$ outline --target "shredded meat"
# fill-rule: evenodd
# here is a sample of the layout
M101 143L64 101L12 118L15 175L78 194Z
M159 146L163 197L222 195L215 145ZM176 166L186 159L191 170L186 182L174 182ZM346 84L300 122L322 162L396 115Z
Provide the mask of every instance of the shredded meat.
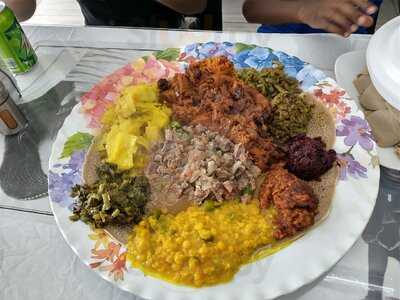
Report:
M225 75L233 77L235 76L235 72L233 64L224 56L218 56L214 57L202 60L202 61L190 64L188 68L186 73L191 81L194 83L198 83L206 79L210 76L214 74L218 74Z
M314 224L314 219L317 213L318 205L318 200L314 194L310 186L289 172L280 165L275 165L267 172L265 180L261 186L259 196L261 208L266 208L273 204L277 211L277 215L275 220L277 228L274 234L276 239L282 239L286 237L292 236Z
M240 195L241 190L246 189L256 190L256 179L261 173L260 169L249 159L249 155L242 145L233 143L226 138L199 125L194 126L186 126L181 129L165 129L165 140L161 141L154 146L152 158L146 169L145 173L149 180L152 192L152 205L162 210L174 213L180 210L192 202L200 204L207 198L214 199L218 201L228 200ZM249 200L247 195L241 195L241 201Z
M264 137L271 114L271 106L268 100L254 88L246 85L235 77L232 63L226 57L214 57L191 64L185 74L177 74L169 83L164 80L159 81L161 99L173 108L173 117L184 124L200 124L226 137L236 144L243 144L257 166L264 170L273 162L280 159L280 153L270 138Z

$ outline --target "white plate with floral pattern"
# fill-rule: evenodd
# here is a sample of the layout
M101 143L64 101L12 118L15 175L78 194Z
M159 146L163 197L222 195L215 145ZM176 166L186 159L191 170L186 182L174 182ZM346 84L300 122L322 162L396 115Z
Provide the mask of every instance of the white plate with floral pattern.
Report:
M328 270L346 253L361 234L372 212L377 194L379 182L379 169L375 144L371 138L370 128L355 104L333 79L327 77L319 70L295 57L268 48L238 43L209 43L195 44L179 49L168 49L134 61L105 78L81 98L81 103L77 104L59 132L53 147L50 160L49 181L49 193L53 212L59 228L67 242L83 262L102 277L123 289L147 299L173 300L188 299L270 299L293 291L314 280ZM69 219L73 200L69 195L72 186L82 182L81 171L86 151L99 126L99 121L107 105L115 100L119 93L124 87L141 82L152 82L164 77L172 77L175 73L183 71L188 62L218 55L225 55L233 62L236 68L250 67L259 69L272 66L275 61L281 62L289 75L298 79L303 90L312 94L329 108L336 116L337 137L334 147L338 154L338 162L340 169L340 179L337 185L330 214L324 222L290 245L274 255L242 267L231 282L210 287L196 288L177 286L143 274L140 270L132 268L126 260L126 247L109 237L102 229L92 230L81 222L72 223Z
M359 97L358 93L353 83L354 79L362 72L367 68L366 61L366 52L362 50L360 51L355 51L349 52L340 56L336 61L335 66L335 71L336 79L340 86L344 88L354 100L359 108L360 106L359 101L358 97ZM377 153L378 151L380 165L391 169L400 170L400 159L395 153L394 147L390 147L382 148L377 145Z

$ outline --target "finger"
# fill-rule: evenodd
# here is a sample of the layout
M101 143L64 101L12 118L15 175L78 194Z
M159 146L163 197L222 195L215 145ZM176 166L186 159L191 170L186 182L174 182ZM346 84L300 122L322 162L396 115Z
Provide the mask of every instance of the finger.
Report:
M345 2L336 9L347 18L354 24L356 24L362 26L358 22L361 16L362 17L364 15L361 10L357 7L350 3Z
M369 15L374 14L378 9L378 8L367 0L352 0L352 3L360 8L360 10L361 10Z
M353 30L354 28L355 27L351 27L354 25L352 21L349 19L343 14L339 12L336 13L331 15L330 20L331 22L339 26L343 29L344 32L349 32ZM358 26L354 26L357 27L354 31L358 30Z
M332 22L326 21L322 27L324 28L321 28L329 32L338 34L345 37L348 37L350 34L340 26Z
M338 9L348 18L355 24L359 26L365 27L369 27L373 25L374 21L372 17L369 16L364 13L357 7L356 7L349 3L343 3Z
M363 15L360 17L359 18L357 22L358 25L364 27L369 27L373 25L374 24L374 20L371 16Z

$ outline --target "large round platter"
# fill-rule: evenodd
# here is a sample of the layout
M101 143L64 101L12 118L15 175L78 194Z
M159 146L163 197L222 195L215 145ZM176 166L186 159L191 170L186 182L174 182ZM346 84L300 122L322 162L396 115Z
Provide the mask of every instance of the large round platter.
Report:
M101 276L121 288L148 299L260 299L273 298L293 291L310 282L331 268L350 248L360 235L372 212L377 194L379 181L379 163L369 127L360 111L344 90L337 86L334 80L325 76L321 71L295 57L267 48L237 43L211 43L189 45L182 49L168 49L137 60L112 74L99 83L83 96L80 104L75 107L61 129L53 146L50 162L49 181L49 191L52 209L59 228L67 242L84 263ZM126 248L110 237L102 229L93 230L81 222L72 223L69 218L73 201L69 196L71 186L82 181L81 174L84 157L92 137L96 134L98 120L109 100L113 101L123 87L140 82L151 82L163 77L171 77L177 72L182 72L188 62L218 55L224 55L234 62L236 68L250 67L259 69L272 66L275 61L281 62L285 67L286 72L300 81L302 89L312 94L326 105L336 116L337 137L334 147L338 154L338 162L340 170L340 179L337 185L330 214L326 220L285 249L272 256L242 267L240 271L231 282L215 286L195 289L171 284L145 275L141 271L132 268L126 260Z

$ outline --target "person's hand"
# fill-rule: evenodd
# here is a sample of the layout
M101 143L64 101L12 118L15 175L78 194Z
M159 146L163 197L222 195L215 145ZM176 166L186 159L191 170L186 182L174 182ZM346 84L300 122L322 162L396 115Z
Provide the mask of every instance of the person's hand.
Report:
M19 22L24 21L30 18L34 13L36 9L36 0L5 0L1 1L3 2L13 11L17 18Z
M358 30L358 26L369 27L373 25L374 21L370 15L374 14L377 10L376 6L372 4L367 0L306 0L302 2L298 17L300 21L314 28L321 29L347 37L352 33Z

